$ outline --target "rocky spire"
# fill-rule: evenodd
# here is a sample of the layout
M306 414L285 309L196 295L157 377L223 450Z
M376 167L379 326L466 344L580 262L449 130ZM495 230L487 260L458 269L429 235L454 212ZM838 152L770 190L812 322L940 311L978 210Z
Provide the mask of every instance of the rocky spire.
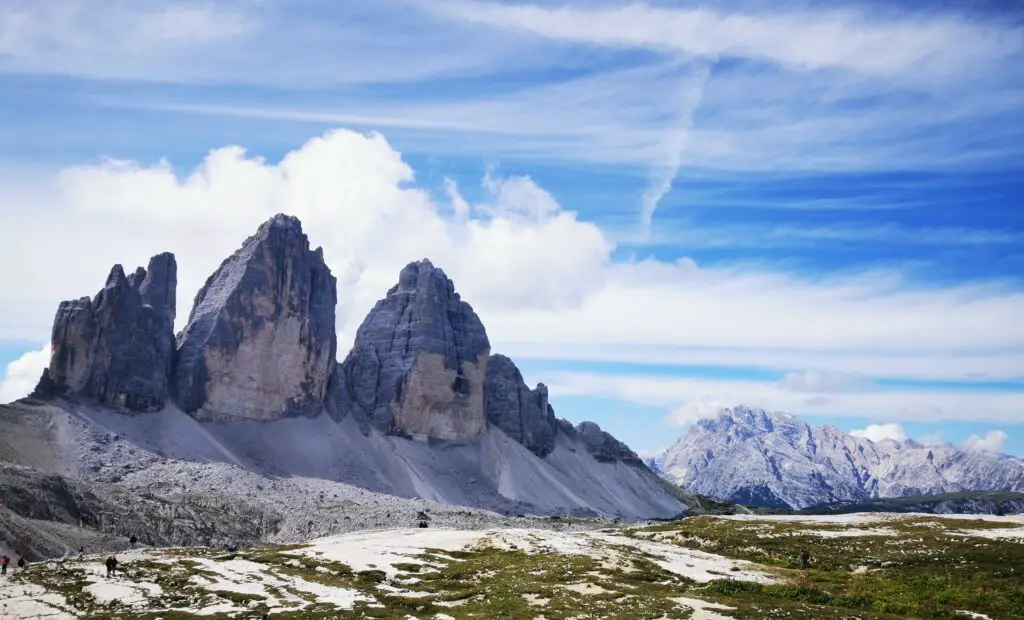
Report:
M484 382L489 343L483 324L467 302L463 301L443 271L425 259L408 265L400 272L398 283L374 307L358 329L353 348L339 369L332 384L332 408L338 416L353 414L362 422L371 424L385 433L464 442L478 436L487 428L484 410Z
M337 299L336 280L325 264L321 248L311 251L299 219L279 213L270 219L212 274L198 293L185 330L178 335L175 372L175 399L182 409L200 419L230 420L239 418L272 419L320 412L328 381L336 363L335 307Z
M173 324L175 316L176 262L173 254L165 253L152 257L148 269L139 268L128 277L120 264L111 269L104 287L95 297L62 302L57 310L51 337L51 360L35 393L42 395L65 393L92 398L105 405L139 411L155 411L163 408L166 401L174 347Z
M548 389L542 382L532 391L526 384L519 370L510 358L496 353L488 359L484 389L486 415L488 422L500 429L511 438L522 444L542 459L554 449L558 426L553 409L548 403Z

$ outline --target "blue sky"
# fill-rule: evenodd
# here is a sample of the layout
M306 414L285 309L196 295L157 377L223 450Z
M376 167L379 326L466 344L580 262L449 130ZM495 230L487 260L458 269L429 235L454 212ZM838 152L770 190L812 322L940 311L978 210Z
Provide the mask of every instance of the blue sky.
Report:
M486 322L494 348L515 358L529 381L549 383L557 413L575 421L593 418L639 451L663 449L710 409L742 403L782 409L848 430L895 423L913 438L960 443L1001 430L1006 453L1024 453L1024 9L1008 3L954 1L939 8L874 2L550 2L250 0L105 2L8 0L0 5L0 115L15 122L0 123L0 309L0 367L14 361L0 395L21 391L38 373L57 301L94 293L112 263L141 264L158 251L175 250L182 268L178 315L183 320L197 285L261 220L278 211L297 213L339 277L339 332L344 350L361 318L406 262L426 255L443 267Z

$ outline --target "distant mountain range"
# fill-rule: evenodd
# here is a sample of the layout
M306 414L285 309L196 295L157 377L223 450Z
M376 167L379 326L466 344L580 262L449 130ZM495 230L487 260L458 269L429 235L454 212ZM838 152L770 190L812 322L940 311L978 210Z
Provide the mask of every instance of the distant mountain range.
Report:
M845 433L831 426L811 426L790 415L742 406L724 410L717 418L698 422L674 446L648 464L656 471L689 492L752 506L799 509L822 504L973 491L1024 491L1024 460L1010 456L958 448L949 444L929 446L910 440L877 442Z

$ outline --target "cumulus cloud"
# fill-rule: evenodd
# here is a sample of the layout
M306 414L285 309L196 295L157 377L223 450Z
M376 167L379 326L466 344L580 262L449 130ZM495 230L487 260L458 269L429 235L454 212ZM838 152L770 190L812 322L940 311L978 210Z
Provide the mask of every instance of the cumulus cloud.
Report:
M688 425L704 419L714 419L727 407L726 403L706 399L702 399L696 402L691 402L676 408L670 413L666 421L669 425L679 427Z
M851 431L851 435L868 439L874 442L879 442L885 440L905 441L908 437L901 425L894 423L870 425L864 429Z
M985 434L984 436L972 435L968 438L964 445L969 450L997 453L1002 453L1005 442L1008 438L1007 433L1001 430L994 430Z
M0 380L0 404L5 404L29 395L35 387L41 375L42 369L48 365L50 357L50 346L46 345L42 349L35 351L30 351L7 365L3 376Z
M853 377L896 376L959 379L1020 377L1024 359L1024 293L1001 285L913 287L892 273L876 272L812 279L755 267L706 267L689 260L613 259L614 245L599 227L581 219L528 176L505 177L489 174L482 181L483 199L466 201L453 181L443 185L444 204L416 184L415 171L381 134L332 129L271 162L236 145L213 149L195 169L182 171L166 160L150 164L114 159L68 168L57 175L47 200L16 205L19 226L0 229L0 339L36 342L46 341L58 301L96 293L112 265L143 266L154 253L173 250L179 258L178 328L185 322L194 293L213 270L265 219L282 210L301 218L314 246L320 246L339 283L339 349L344 355L364 314L392 286L403 264L426 256L446 271L484 320L495 350L519 357L536 357L817 369L789 376L780 383L704 382L665 385L629 377L565 378L566 390L615 391L639 402L654 400L674 409L702 399L730 404L762 404L797 413L847 411L891 419L898 413L947 416L967 415L965 401L930 393L852 393ZM972 394L972 408L999 419L1020 406L1018 394ZM39 252L39 248L61 248L60 253Z
M655 449L640 450L636 451L637 455L643 460L656 459L662 456L666 452L666 448L657 448Z

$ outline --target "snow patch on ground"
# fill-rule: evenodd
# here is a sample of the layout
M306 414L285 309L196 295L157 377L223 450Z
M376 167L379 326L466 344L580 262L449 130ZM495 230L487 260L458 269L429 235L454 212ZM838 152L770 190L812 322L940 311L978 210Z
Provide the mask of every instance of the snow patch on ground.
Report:
M917 515L910 513L895 515L888 513L856 513L854 514L817 515L769 515L747 514L723 515L717 517L725 520L748 521L772 521L796 523L822 523L846 525L863 524L869 524L890 518L897 518L905 516L935 516L933 515Z
M118 582L113 582L95 582L85 587L83 591L93 597L96 602L103 605L116 601L125 606L133 606L144 605L149 598L162 595L162 590L157 584Z
M462 550L478 542L488 534L484 531L471 531L428 529L405 529L349 534L317 540L308 547L296 550L291 553L313 558L344 563L356 572L382 570L390 580L400 571L394 565L404 563L427 564L419 556L429 549L452 551Z
M690 620L732 620L732 617L716 613L716 611L731 610L736 608L723 605L685 597L672 598L672 600L693 610Z
M850 528L839 530L802 530L800 534L807 534L824 538L837 538L856 537L879 536L895 536L899 533L889 528L882 527L869 529L859 528Z
M996 540L1006 540L1020 543L1024 543L1024 527L1018 528L983 529L973 530L958 530L951 533L962 535L985 538Z
M7 620L37 619L44 620L74 620L75 615L65 610L66 600L58 594L49 593L42 587L32 584L10 584L8 580L0 579L0 618Z
M777 579L767 574L753 569L752 564L701 551L687 549L671 544L637 540L618 535L602 533L589 533L583 535L603 542L609 545L627 545L651 556L652 561L662 568L678 575L704 583L727 576L732 579L762 583L776 583Z
M266 597L266 605L272 608L287 607L294 609L301 609L312 604L307 598L294 593L303 593L312 595L316 603L330 604L342 609L350 609L360 600L371 602L374 600L350 589L330 587L298 578L271 572L266 565L244 560L217 561L206 559L199 559L202 569L218 576L213 583L201 578L197 583L210 592L225 591Z

